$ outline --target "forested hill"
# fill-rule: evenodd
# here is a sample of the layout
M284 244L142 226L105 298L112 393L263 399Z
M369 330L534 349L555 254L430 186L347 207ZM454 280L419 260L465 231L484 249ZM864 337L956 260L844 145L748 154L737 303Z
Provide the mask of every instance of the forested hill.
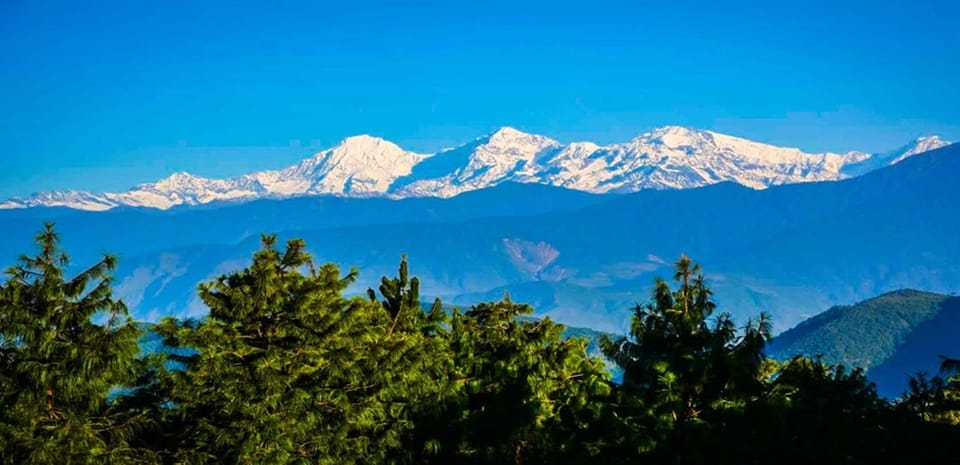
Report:
M850 306L837 306L807 320L777 336L771 343L768 354L778 359L784 360L798 354L810 356L822 355L826 362L866 369L869 377L877 383L881 394L892 397L900 395L904 391L908 377L919 370L934 374L939 370L939 356L960 353L960 339L956 338L956 331L960 326L960 298L914 290L898 290Z

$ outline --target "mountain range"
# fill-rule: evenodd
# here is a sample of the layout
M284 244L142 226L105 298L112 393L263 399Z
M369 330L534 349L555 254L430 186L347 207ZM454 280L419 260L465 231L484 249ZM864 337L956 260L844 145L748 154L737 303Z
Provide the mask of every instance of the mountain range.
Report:
M84 210L106 210L122 206L167 209L177 206L302 196L333 195L347 197L383 197L392 198L433 197L448 198L464 192L488 188L505 183L535 183L595 193L627 193L650 189L681 189L731 182L756 189L791 183L840 180L858 176L949 144L936 136L922 137L887 153L870 154L856 151L844 153L805 153L798 149L779 147L703 130L668 125L651 131L625 143L602 145L587 142L561 143L544 136L529 134L507 127L463 145L431 154L414 153L384 139L365 135L351 137L288 168L275 171L260 171L228 179L212 179L180 172L158 182L141 184L122 193L96 193L76 191L52 191L0 202L0 209L59 206Z
M703 265L720 310L731 313L741 323L763 311L771 313L777 333L809 320L777 337L771 350L776 356L822 353L832 361L865 366L887 396L899 395L907 375L918 369L934 370L937 351L954 354L951 335L958 325L956 299L945 297L960 290L960 182L960 147L930 137L883 155L797 155L805 160L818 160L809 171L788 171L792 159L778 148L761 156L742 145L736 150L703 149L727 136L670 127L640 138L650 147L677 151L633 181L655 183L636 191L572 188L531 176L557 157L540 157L549 140L519 133L507 144L507 129L463 147L431 156L412 154L379 139L365 138L369 156L382 163L351 165L373 175L364 179L346 166L356 161L353 139L289 169L244 177L252 193L267 183L288 194L209 200L206 181L178 180L194 187L193 194L174 197L183 204L147 209L87 193L90 204L0 209L0 228L9 233L0 244L0 263L9 264L30 248L32 235L46 221L54 221L76 268L108 252L120 256L114 287L140 321L154 321L165 316L202 316L207 310L196 296L197 284L246 266L263 233L277 233L281 239L304 238L316 261L358 268L362 274L348 292L361 295L384 275L393 276L401 255L409 255L412 274L419 276L423 297L439 297L449 306L466 306L508 295L565 324L613 333L625 332L633 305L649 300L654 277L672 277L671 262L684 253ZM677 168L735 159L744 162L735 179L684 177L691 186L662 184L666 172L694 174ZM677 133L701 137L701 145L671 141ZM178 191L175 183L158 185L156 192ZM407 165L407 175L387 161L400 159ZM900 289L923 289L937 294L904 292L882 295ZM240 181L228 180L220 187L228 194ZM774 168L796 177L775 181ZM747 154L768 163L745 163ZM769 185L752 181L760 172ZM880 299L845 307L882 294ZM774 153L789 161L777 165ZM463 191L441 195L446 187Z
M844 180L779 185L757 191L729 181L690 189L645 190L619 195L597 194L537 184L508 182L448 198L359 198L325 195L158 209L123 207L99 213L60 207L0 210L0 227L11 232L0 245L0 259L7 264L29 249L32 235L46 219L55 222L75 263L87 263L105 251L119 254L121 267L116 276L117 288L139 319L151 320L167 315L198 315L205 310L195 296L196 284L245 265L258 246L260 233L278 233L281 239L303 237L318 261L358 267L363 274L351 292L362 293L385 275L393 275L401 254L409 254L412 272L421 278L423 294L456 306L501 298L505 293L564 323L613 332L624 330L633 304L647 300L654 276L671 277L670 264L683 252L703 265L721 308L742 321L764 310L772 313L779 332L834 305L848 304L897 289L914 288L949 294L960 288L960 211L955 204L960 195L960 146L952 145L907 158L895 164Z

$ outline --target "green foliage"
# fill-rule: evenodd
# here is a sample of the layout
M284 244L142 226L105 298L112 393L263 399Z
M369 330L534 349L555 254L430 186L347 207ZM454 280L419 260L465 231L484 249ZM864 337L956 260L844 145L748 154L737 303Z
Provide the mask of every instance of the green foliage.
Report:
M601 345L605 354L623 370L623 389L647 407L647 415L636 420L643 430L651 432L654 441L661 442L653 453L663 461L669 457L689 459L697 453L693 444L709 432L710 423L728 409L740 408L761 391L760 369L764 361L763 348L770 335L769 317L762 314L756 322L748 322L740 335L729 314L723 313L711 319L716 306L699 266L684 255L675 264L674 280L679 284L674 292L664 280L656 279L651 303L635 306L630 336L616 339L605 338Z
M953 378L946 380L938 376L928 377L926 373L921 372L910 378L907 390L897 403L897 407L902 411L910 413L925 421L939 422L949 424L960 424L960 380Z
M160 382L166 402L173 406L165 416L182 431L173 459L190 463L333 463L382 462L401 442L412 427L408 412L426 398L435 398L439 386L434 375L443 369L443 364L433 364L421 351L428 333L417 326L424 320L433 324L433 316L421 319L414 313L406 296L415 297L415 292L397 294L394 287L383 305L363 298L345 298L341 293L356 277L355 271L343 276L333 264L315 268L301 241L290 241L284 251L275 250L273 237L265 237L249 268L200 286L200 296L210 309L209 317L201 321L166 320L155 328L173 349L190 348L190 355L170 355L170 359L183 364L184 369L163 371Z
M0 290L0 405L0 464L47 464L125 462L149 461L152 454L129 447L128 442L144 419L136 415L111 408L108 398L113 388L134 382L140 331L132 322L123 303L112 297L109 274L116 266L116 258L108 256L72 277L65 275L69 260L59 246L59 240L51 224L35 237L40 252L34 257L22 256L19 264L7 270L8 279Z
M900 290L850 306L834 307L779 335L771 344L771 356L783 361L799 354L820 355L829 363L837 363L869 369L882 363L893 355L909 333L920 324L936 316L948 296L912 290Z
M683 255L675 265L675 288L657 279L650 304L636 306L629 336L601 336L601 349L623 372L623 384L611 383L604 361L588 354L588 341L547 318L531 319L533 309L508 299L450 311L438 300L424 308L417 277L411 277L405 256L395 277L386 277L363 298L343 295L356 278L356 270L343 274L335 264L315 266L303 240L290 240L281 251L274 236L265 236L249 267L200 285L197 293L211 312L201 320L167 319L152 327L140 359L137 344L142 332L111 293L109 274L116 262L109 256L72 278L65 277L66 262L51 226L37 237L41 253L10 269L0 295L0 464L104 463L235 464L546 464L643 463L662 464L952 463L960 452L956 422L960 411L959 363L948 360L941 378L913 377L910 391L894 405L880 398L860 367L850 370L821 358L795 357L780 363L763 355L772 330L765 314L739 328L725 312L719 315L699 266Z
M907 390L897 402L897 407L901 410L917 416L922 420L952 425L960 425L960 360L948 357L942 357L941 374L932 378L923 372L918 373L910 378Z
M762 314L756 322L748 322L740 336L729 314L724 313L711 320L715 307L699 266L694 264L686 257L681 257L675 265L675 279L679 284L677 291L672 291L664 280L656 280L652 303L635 307L630 336L614 340L607 338L603 344L603 351L624 370L623 381L624 388L643 395L647 403L656 404L672 423L698 419L711 411L742 400L757 392L759 385L757 373L764 359L763 350L771 329L768 316Z
M458 413L447 429L453 434L450 439L456 446L455 457L445 458L437 463L506 463L542 461L547 464L550 456L571 456L584 450L578 434L598 413L591 401L610 392L601 360L586 356L586 339L563 339L564 327L549 320L529 321L518 318L533 312L530 306L515 304L506 297L503 301L479 304L464 313L454 312L451 325L451 344L458 380L464 386L451 408ZM569 426L565 440L550 435Z

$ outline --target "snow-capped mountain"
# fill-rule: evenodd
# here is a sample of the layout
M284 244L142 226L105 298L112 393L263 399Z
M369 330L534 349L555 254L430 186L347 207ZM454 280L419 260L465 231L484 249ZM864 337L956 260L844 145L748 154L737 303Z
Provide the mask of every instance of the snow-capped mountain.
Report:
M365 135L351 137L284 170L257 172L229 179L209 179L180 172L155 183L141 184L124 193L93 193L73 191L56 191L0 202L0 208L21 208L39 206L61 206L86 210L105 210L119 206L148 207L165 209L178 205L308 195L415 197L446 197L507 182L539 183L592 192L631 192L643 189L681 189L729 181L760 189L779 184L846 179L892 164L914 155L950 144L936 136L922 137L888 153L805 153L798 149L779 147L703 130L668 125L644 134L628 142L603 146L588 142L561 143L543 136L529 134L507 127L462 146L432 154L409 152L384 139Z
M806 154L797 149L786 149L710 132L674 126L668 126L647 133L626 143L602 146L587 143L571 144L549 153L544 153L531 181L545 183L594 192L631 192L643 189L666 189L695 187L725 181L733 181L749 187L761 188L784 183L839 179L838 171L847 156L835 154Z
M466 145L437 153L416 166L410 176L398 180L390 191L391 195L398 197L426 196L449 197L462 192L484 188L507 181L530 182L541 182L540 174L544 168L537 158L543 154L562 147L558 142L542 136L529 134L505 126L491 134Z
M951 144L937 136L928 136L918 138L903 146L887 153L870 155L864 154L859 160L853 160L844 166L843 173L852 176L858 176L877 169L897 163L911 156L939 148Z
M350 196L366 196L386 193L396 179L410 174L413 167L428 157L428 155L405 151L395 144L380 138L361 135L347 138L334 148L320 152L296 165L279 171L267 171L250 174L243 178L256 180L268 193L278 195L331 194Z
M77 191L58 191L37 194L26 198L15 198L0 204L0 208L13 208L43 206L58 206L86 210L106 210L119 206L145 207L164 209L183 204L194 205L227 200L252 199L268 193L257 181L246 176L227 180L208 179L181 172L154 183L141 184L124 193L92 193Z
M405 151L391 142L379 138L363 135L347 138L335 147L320 152L298 164L279 171L261 171L225 180L205 178L179 172L156 183L141 184L124 193L106 193L98 194L74 191L59 191L38 194L25 198L15 198L0 204L0 208L16 208L40 206L60 206L86 210L106 210L119 206L148 207L166 209L178 205L198 205L216 201L249 200L259 198L319 194L332 194L354 196L383 194L397 177L409 175L413 166L424 159L426 155Z

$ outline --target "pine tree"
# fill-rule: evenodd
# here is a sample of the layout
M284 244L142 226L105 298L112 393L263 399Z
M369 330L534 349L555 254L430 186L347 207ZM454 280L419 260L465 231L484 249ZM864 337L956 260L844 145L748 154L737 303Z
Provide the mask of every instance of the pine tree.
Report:
M223 463L326 464L381 463L395 456L412 428L409 411L437 389L425 370L430 364L418 350L425 337L418 331L408 331L403 311L385 312L385 306L365 298L346 298L341 294L357 277L353 271L342 277L336 265L314 266L302 240L289 241L283 253L275 248L275 237L266 236L250 267L200 287L200 296L210 309L210 316L199 321L166 320L155 329L165 337L171 353L170 360L182 366L164 371L154 389L165 389L165 402L172 406L166 417L168 424L184 428L174 458L192 463ZM408 301L393 310L407 310Z
M954 425L960 425L960 378L956 369L956 360L946 359L939 375L931 378L922 372L911 377L908 382L908 389L897 403L897 408L915 415L924 421L928 421Z
M450 418L447 454L437 463L550 463L558 457L571 457L586 452L584 443L576 442L598 412L590 410L597 398L608 393L607 375L600 361L587 356L585 339L563 339L563 327L547 318L537 321L520 319L533 312L529 306L514 304L507 298L501 302L478 304L463 314L455 310L451 325L451 342L458 377L464 385L455 409L459 414Z
M447 319L442 309L442 303L439 299L435 299L430 308L425 312L420 297L419 277L409 277L407 256L402 256L398 271L398 276L394 278L382 277L379 292L382 299L381 304L383 309L392 321L390 331L409 331L420 332L425 336L440 336L444 334L443 326ZM367 293L372 302L378 302L377 293L372 289L368 289Z
M712 292L707 286L699 265L694 265L689 258L682 256L675 264L675 279L680 285L674 292L664 280L656 279L652 303L635 307L629 338L607 339L601 344L605 353L624 370L623 384L626 389L648 394L648 401L660 404L672 423L701 417L705 411L713 409L719 401L735 401L756 393L760 387L759 371L764 359L763 350L771 332L769 317L764 314L755 322L749 321L740 335L729 314L723 313L710 320L716 306L712 300Z
M396 278L382 277L378 295L373 289L368 289L367 293L372 302L379 302L384 313L391 322L388 331L388 336L417 352L422 365L416 368L421 375L419 401L410 404L407 414L413 424L403 441L403 446L394 453L391 459L401 463L423 463L437 457L440 452L442 437L446 434L444 420L449 415L457 415L449 409L459 392L460 385L454 377L454 362L450 347L450 337L448 319L438 298L428 308L424 308L420 295L419 278L410 277L407 258L403 255Z
M0 291L0 405L0 464L35 464L132 463L152 461L150 454L131 448L128 444L142 418L112 409L110 398L117 388L134 381L140 331L130 318L124 304L112 296L110 272L116 267L116 258L109 255L73 277L66 276L69 259L59 246L59 238L51 223L35 237L40 251L35 257L21 256L19 264L7 270L8 279Z
M728 408L742 409L747 402L762 391L761 368L764 362L763 349L770 336L771 327L768 316L762 314L756 322L750 321L739 334L730 314L722 313L712 318L716 307L700 267L684 255L674 265L678 288L674 291L663 279L656 279L651 303L635 306L629 337L605 338L601 343L602 351L623 370L622 388L630 399L626 404L628 427L632 426L634 441L655 441L660 459L694 463L702 460L695 444L708 435L709 426Z

